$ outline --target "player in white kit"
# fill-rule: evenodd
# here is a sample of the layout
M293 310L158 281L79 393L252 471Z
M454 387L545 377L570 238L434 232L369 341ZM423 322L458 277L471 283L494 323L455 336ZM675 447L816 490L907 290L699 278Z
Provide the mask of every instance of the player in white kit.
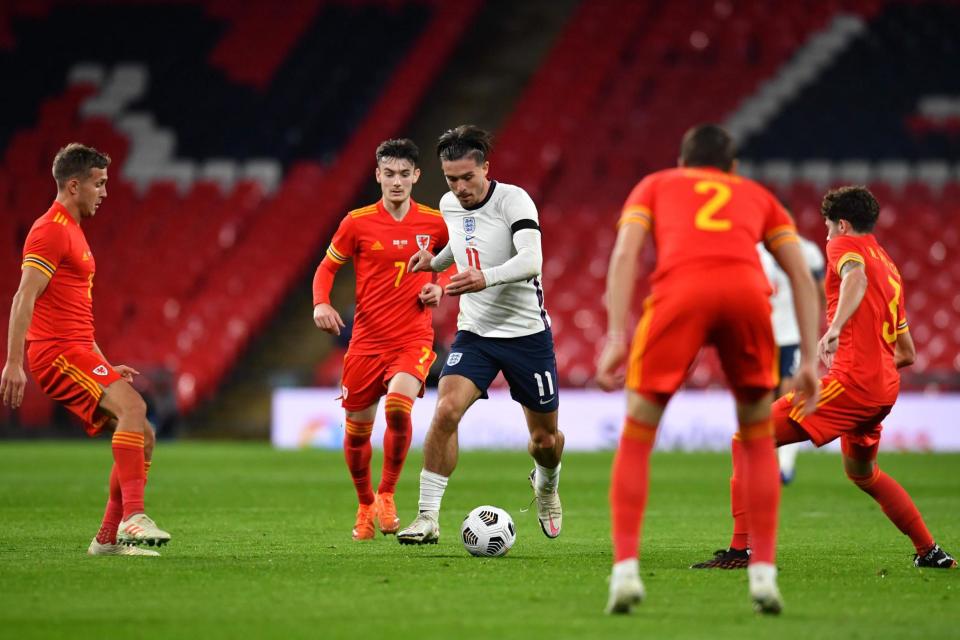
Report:
M457 334L441 374L435 413L424 444L424 466L420 478L419 514L413 522L396 535L401 544L435 544L439 537L439 510L448 479L456 465L458 453L457 429L462 416L476 400L487 397L487 389L501 370L509 384L512 398L522 405L530 436L528 449L536 464L530 475L542 530L547 537L556 538L561 532L562 510L557 490L564 437L558 426L559 393L552 335L540 280L542 263L541 238L536 205L522 188L487 179L491 146L489 133L471 125L462 125L441 135L436 149L450 191L440 200L440 210L448 227L450 243L435 256L424 250L411 257L408 271L443 271L456 261L458 271L446 288L446 294L461 296Z
M771 318L775 338L780 354L779 366L780 384L775 392L778 398L781 394L780 389L787 388L799 364L799 331L794 310L793 296L788 277L761 243L758 250L763 268L771 284L773 291L770 301L772 309ZM822 253L816 244L804 238L799 238L803 255L816 283L819 296L819 306L822 317L826 308L826 302L824 286L824 275L825 261ZM797 453L804 443L795 443L782 446L777 449L783 485L788 484L794 478Z

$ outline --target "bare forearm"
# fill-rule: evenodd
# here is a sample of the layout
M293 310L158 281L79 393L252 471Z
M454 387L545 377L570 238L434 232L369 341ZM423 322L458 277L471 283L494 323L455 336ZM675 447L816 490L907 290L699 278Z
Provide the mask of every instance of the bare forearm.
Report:
M839 332L856 311L866 292L867 282L865 274L858 270L853 270L841 281L837 306L831 327Z
M27 299L18 292L13 300L8 330L8 338L7 361L11 363L22 364L24 360L24 345L25 337L31 321L35 302Z
M636 257L620 253L614 253L608 270L605 300L608 321L607 334L618 336L625 334L628 314L631 305L636 273Z

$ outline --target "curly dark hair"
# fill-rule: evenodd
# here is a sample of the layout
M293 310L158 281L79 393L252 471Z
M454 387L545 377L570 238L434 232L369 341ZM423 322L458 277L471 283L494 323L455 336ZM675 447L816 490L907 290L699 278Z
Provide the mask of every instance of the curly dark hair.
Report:
M492 150L492 137L490 133L474 125L459 125L443 133L438 140L437 147L437 153L441 161L449 161L458 160L467 157L472 157L478 165L482 165L490 154Z
M870 191L864 186L845 186L830 191L824 196L821 206L821 212L824 218L836 223L840 220L847 220L857 233L868 233L872 231L879 216L880 207L876 199Z
M399 139L390 139L383 142L376 148L376 160L378 164L385 158L404 159L410 161L415 168L418 164L419 158L419 148L412 140L405 138Z
M736 155L736 148L733 138L723 127L713 124L702 124L691 128L684 135L681 144L680 157L684 166L693 167L713 167L726 171L731 171Z
M52 172L57 184L58 188L63 188L70 179L74 178L87 179L92 168L106 169L111 161L110 156L91 147L75 142L66 145L57 152L53 162Z

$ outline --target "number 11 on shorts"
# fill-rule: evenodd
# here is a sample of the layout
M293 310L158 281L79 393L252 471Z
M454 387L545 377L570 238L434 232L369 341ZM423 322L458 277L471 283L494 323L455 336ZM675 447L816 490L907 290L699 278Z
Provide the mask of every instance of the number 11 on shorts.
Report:
M545 395L544 378L540 373L533 374L537 384L539 394L542 399ZM555 396L554 384L552 379L552 375L550 371L545 371L544 373L546 380L549 393L549 397Z

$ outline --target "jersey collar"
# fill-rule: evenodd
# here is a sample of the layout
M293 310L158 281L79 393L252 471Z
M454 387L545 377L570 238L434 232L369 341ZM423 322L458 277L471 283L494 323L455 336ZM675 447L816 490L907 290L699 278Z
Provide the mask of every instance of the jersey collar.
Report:
M474 211L483 207L489 202L492 196L497 185L497 181L491 179L487 195L483 200L477 204L467 207L463 207L467 211Z

